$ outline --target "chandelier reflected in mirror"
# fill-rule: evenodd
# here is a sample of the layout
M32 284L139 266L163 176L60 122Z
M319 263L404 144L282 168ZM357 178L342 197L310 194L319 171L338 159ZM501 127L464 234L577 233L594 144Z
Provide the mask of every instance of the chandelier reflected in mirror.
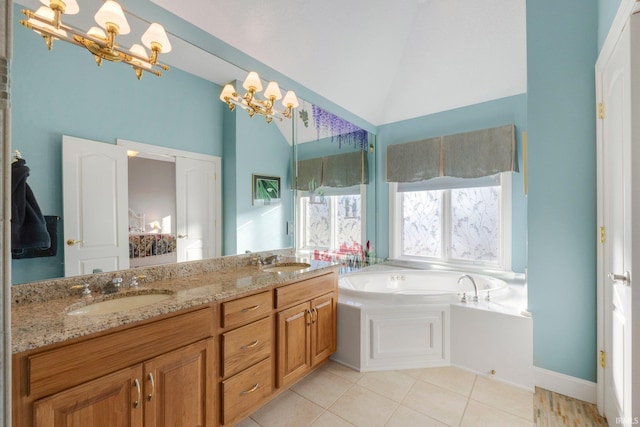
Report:
M263 91L261 80L258 74L252 71L248 75L243 84L243 88L247 91L243 96L239 96L232 84L226 84L223 89L220 95L220 100L226 103L232 112L237 105L246 111L251 118L256 114L263 115L269 124L275 118L281 121L285 118L291 119L292 110L300 105L294 91L287 91L284 98L277 82L273 81L269 82L263 94L264 100L257 98L256 94ZM286 108L282 111L278 111L274 110L276 101L282 99L282 105Z
M144 46L149 49L150 55L141 44L135 44L128 49L121 47L115 40L116 36L128 34L130 30L129 24L120 5L116 1L108 0L99 8L94 17L95 21L98 25L91 28L85 32L61 21L62 14L71 15L79 13L79 7L76 0L39 0L43 5L35 12L28 9L21 10L28 20L20 20L20 24L33 30L44 38L49 50L52 50L54 40L60 40L86 48L94 55L98 67L104 59L113 62L123 62L133 67L138 78L142 78L143 72L148 72L158 76L162 75L161 70L169 70L168 66L158 62L159 53L166 53L171 51L171 45L163 26L157 23L152 23L142 36L141 40Z

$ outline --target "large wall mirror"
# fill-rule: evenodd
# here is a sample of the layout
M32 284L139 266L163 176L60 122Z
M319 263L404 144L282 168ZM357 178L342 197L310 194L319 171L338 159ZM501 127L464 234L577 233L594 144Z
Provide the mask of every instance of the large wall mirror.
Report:
M296 184L297 157L306 158L356 151L353 145L339 144L328 135L315 134L315 140L297 144L299 124L292 121L267 124L261 116L252 118L240 111L231 112L218 98L223 83L244 79L247 71L210 53L201 33L193 29L194 38L172 34L170 23L175 17L166 12L166 25L174 50L160 58L172 68L159 78L147 73L139 82L132 67L105 61L99 69L89 51L55 40L52 53L40 37L18 24L23 6L35 11L41 4L36 0L22 0L14 5L14 50L12 68L12 149L19 151L29 170L27 181L43 214L51 221L50 227L56 230L56 254L17 255L12 261L12 284L70 276L65 261L65 253L90 244L87 233L102 236L116 224L120 233L124 226L127 254L139 257L141 251L151 250L166 257L113 265L118 269L143 263L168 262L297 246L299 200ZM117 205L99 186L83 194L97 211L77 211L92 228L83 235L69 234L65 229L71 219L64 206L69 191L63 189L65 182L64 139L86 141L85 148L95 144L120 148L125 151L126 168L115 172L90 166L75 172L80 183L90 170L96 183L110 174L127 178L126 217L117 222L106 213ZM218 203L208 216L217 228L216 243L209 253L184 257L167 249L189 234L180 231L180 207L176 196L182 193L175 173L183 159L219 160L218 168L212 172L221 184L217 190ZM252 188L254 175L280 178L281 194L277 203L256 204ZM375 228L375 179L369 179L370 184L363 184L367 215L359 245L371 238ZM92 0L81 3L81 14L64 17L71 25L89 29L94 14L103 2ZM132 33L117 39L122 45L131 46L150 25L126 10ZM369 156L374 156L374 138L368 134L366 149L357 149ZM85 266L79 274L104 270L84 260ZM369 161L369 174L375 174L375 161ZM350 216L357 217L359 208L349 207ZM131 234L136 236L139 246L130 246ZM297 119L304 107L295 112ZM300 102L310 109L312 104Z
M296 171L295 185L296 245L298 252L316 259L327 259L341 262L345 265L372 262L375 257L377 196L376 187L376 136L317 106L302 102L294 122Z

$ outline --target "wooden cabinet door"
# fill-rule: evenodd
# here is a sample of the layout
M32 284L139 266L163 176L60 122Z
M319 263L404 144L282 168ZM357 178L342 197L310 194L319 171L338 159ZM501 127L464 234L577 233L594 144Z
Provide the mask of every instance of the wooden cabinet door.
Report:
M336 321L335 294L331 293L317 298L311 301L312 322L311 325L311 349L312 367L329 357L335 351L336 341Z
M143 409L144 401L141 388L142 368L140 365L124 369L34 402L34 426L41 427L141 427L143 423Z
M311 312L309 303L306 302L277 313L278 343L277 357L278 361L277 386L282 387L290 384L305 373L311 368L310 351L310 332Z
M215 417L214 380L214 339L207 339L160 356L149 361L144 364L144 383L145 427L167 427L171 426L196 427L213 426Z

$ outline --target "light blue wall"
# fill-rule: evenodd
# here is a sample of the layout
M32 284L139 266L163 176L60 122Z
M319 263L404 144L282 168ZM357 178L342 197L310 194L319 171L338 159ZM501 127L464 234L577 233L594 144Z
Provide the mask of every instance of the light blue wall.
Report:
M148 74L139 82L132 69L122 64L105 63L98 69L90 53L66 43L56 42L52 52L48 52L44 41L30 30L15 25L14 56L11 69L12 83L12 147L21 151L32 171L28 181L44 214L62 216L61 171L61 143L63 134L114 144L118 138L218 156L222 156L222 112L225 104L216 101L220 86L173 68L160 78ZM63 275L62 236L59 237L58 256L54 257L17 260L12 261L12 283L20 283ZM20 16L18 7L14 11L16 22Z
M528 78L527 112L529 169L528 224L529 258L528 267L528 301L534 324L534 366L591 381L596 381L596 244L595 78L594 65L597 57L598 9L596 0L537 0L527 2Z
M419 140L431 137L447 135L515 123L519 162L522 166L522 145L521 141L522 131L526 130L526 96L523 94L412 119L380 126L377 138L377 161L376 170L381 171L377 175L377 186L378 190L377 201L378 240L376 244L378 256L388 257L389 239L389 221L388 208L389 202L388 185L384 179L386 147L389 145ZM523 273L526 266L526 199L524 195L522 173L514 173L513 177L512 202L513 233L512 238L512 270Z
M603 45L616 13L622 1L623 0L598 0L598 51L600 51Z
M227 110L224 120L225 127L223 165L225 171L223 197L226 204L224 225L225 229L225 242L224 253L228 255L244 252L248 250L253 252L290 247L294 246L293 236L286 235L286 223L293 220L293 200L291 186L292 149L275 123L267 124L262 116L251 118L242 110L231 112ZM252 174L281 177L281 204L262 206L252 204Z

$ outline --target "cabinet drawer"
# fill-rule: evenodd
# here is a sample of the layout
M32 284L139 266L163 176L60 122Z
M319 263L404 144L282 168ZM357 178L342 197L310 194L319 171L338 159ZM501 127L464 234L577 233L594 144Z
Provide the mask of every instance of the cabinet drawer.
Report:
M222 376L226 378L259 361L268 357L271 352L273 324L271 316L264 319L222 334Z
M277 309L290 305L309 300L315 297L335 290L337 283L336 273L333 273L317 277L297 283L280 287L275 289L276 307Z
M33 355L28 357L28 394L42 396L77 385L192 343L213 336L213 310L206 308L129 329L67 345L63 347Z
M252 410L264 399L271 395L273 387L272 382L272 363L270 358L259 363L237 375L222 382L222 395L223 418L222 423L227 424L242 416L246 415Z
M239 326L264 317L271 313L272 299L271 291L262 293L221 303L221 315L222 317L221 324L223 328Z

